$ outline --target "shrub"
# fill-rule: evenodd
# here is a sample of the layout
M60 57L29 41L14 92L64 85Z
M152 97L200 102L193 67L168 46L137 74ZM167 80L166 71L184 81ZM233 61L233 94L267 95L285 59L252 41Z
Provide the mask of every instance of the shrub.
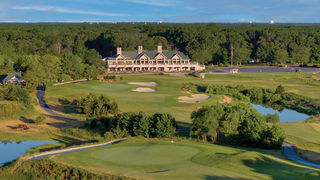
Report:
M277 125L274 125L270 128L269 126L268 129L265 133L265 136L263 140L263 146L264 148L273 149L280 149L285 138L286 137L284 129Z
M243 84L239 84L234 88L241 92L245 90L246 88Z
M284 94L285 92L285 88L283 86L279 85L276 89L275 93L280 94Z
M55 162L47 158L43 158L45 159L41 159L30 161L26 161L19 167L15 171L9 172L11 173L7 176L1 178L6 179L43 179L47 180L62 179L79 179L83 180L87 179L100 180L119 180L134 179L129 177L125 176L109 174L95 174L86 170L76 168Z
M123 77L121 75L120 80L123 80Z
M263 90L263 88L258 87L254 87L250 89L249 89L246 95L253 98L262 99L263 97L263 93L264 95Z
M114 136L113 132L109 131L108 131L104 133L104 136L105 140L113 140L114 138Z
M92 120L90 123L90 127L93 129L96 128L97 124L97 121L96 120Z
M264 117L267 123L275 123L273 124L280 122L280 119L278 114L277 113L273 114L269 114L269 113L265 116Z
M77 110L79 113L83 113L87 115L89 115L95 118L100 119L108 116L109 113L114 114L116 114L118 111L118 106L116 102L114 101L110 101L107 97L102 95L100 96L90 93L87 97L83 98L77 100Z
M47 117L43 114L41 114L37 117L36 118L36 119L32 121L36 124L43 124L46 118Z

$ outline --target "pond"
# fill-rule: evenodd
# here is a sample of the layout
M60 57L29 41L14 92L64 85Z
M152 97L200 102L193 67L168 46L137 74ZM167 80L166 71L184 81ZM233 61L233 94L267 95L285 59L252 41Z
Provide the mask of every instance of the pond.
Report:
M1 141L0 139L0 165L1 167L4 163L9 162L25 154L27 150L33 147L39 146L40 145L56 143L55 141L34 141L36 140L21 141L15 142L17 141Z
M293 110L285 109L285 108L280 112L271 108L267 108L261 105L252 104L253 108L257 109L261 114L262 115L267 115L268 113L273 114L277 113L279 115L280 121L281 122L289 122L302 121L307 119L311 116L305 114L299 113Z

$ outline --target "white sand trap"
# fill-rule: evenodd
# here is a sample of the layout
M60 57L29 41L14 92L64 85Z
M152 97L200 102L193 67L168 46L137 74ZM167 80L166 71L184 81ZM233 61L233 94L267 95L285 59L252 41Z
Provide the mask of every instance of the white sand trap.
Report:
M205 100L210 98L212 96L209 96L205 94L195 94L191 96L194 98L191 98L186 96L182 96L178 98L178 99L182 100L178 102L189 103L198 103L200 101Z
M147 86L157 86L157 83L155 82L131 82L127 84L131 84L134 85Z
M144 92L155 92L156 90L155 89L147 88L137 88L134 90L131 91Z

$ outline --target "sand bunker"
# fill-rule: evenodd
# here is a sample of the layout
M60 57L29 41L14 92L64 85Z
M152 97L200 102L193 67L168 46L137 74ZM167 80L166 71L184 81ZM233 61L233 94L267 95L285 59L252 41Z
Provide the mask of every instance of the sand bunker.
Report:
M134 90L131 91L144 92L155 92L156 90L155 89L147 88L137 88Z
M131 84L134 85L147 86L157 86L157 83L155 82L131 82L127 84Z
M195 94L191 96L194 98L191 98L186 96L182 96L178 98L178 99L182 100L178 102L189 103L196 103L203 100L210 99L208 98L212 97L205 94Z

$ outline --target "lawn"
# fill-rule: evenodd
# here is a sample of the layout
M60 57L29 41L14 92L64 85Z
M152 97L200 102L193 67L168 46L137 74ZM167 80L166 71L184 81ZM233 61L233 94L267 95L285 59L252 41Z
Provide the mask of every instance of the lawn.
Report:
M48 91L46 93L46 98L55 97L77 98L86 96L89 92L105 95L117 102L121 111L124 112L132 111L136 112L143 111L149 114L159 112L170 113L182 124L190 123L190 116L191 112L206 104L211 104L219 102L223 98L219 95L215 95L208 99L197 103L182 103L177 99L181 96L191 96L191 95L182 91L181 86L180 79L185 82L187 82L188 78L183 78L167 76L144 75L142 76L125 76L123 82L108 82L94 81L84 82L53 87ZM159 85L154 87L148 87L158 90L155 92L134 92L132 90L142 86L127 84L130 82L155 82ZM178 80L178 82L174 81Z
M127 175L133 177L147 179L319 179L319 173L315 169L298 164L288 160L281 155L281 150L267 150L215 145L210 143L192 142L188 140L183 140L180 142L175 141L172 146L170 140L136 139L134 137L114 145L102 147L76 152L61 155L53 157L55 161L69 165L83 168L98 173L111 173Z
M277 82L276 79L279 79L287 77L296 77L300 76L315 75L311 72L304 72L302 73L245 73L222 75L206 75L205 79L190 77L163 76L155 75L142 75L122 76L125 78L120 82L109 82L93 81L70 84L50 88L46 93L46 98L50 105L50 97L63 97L76 99L77 98L86 96L89 92L103 94L115 100L119 105L120 110L124 112L131 111L137 112L140 111L144 111L148 113L163 112L170 113L181 123L190 123L190 113L203 105L217 103L223 98L216 95L209 99L195 104L178 103L178 97L183 96L191 96L181 90L182 84L190 82L201 84L233 85L242 84L249 86L257 86L274 89L281 84L289 91L315 98L320 96L319 86L313 86L290 83ZM158 90L155 92L147 92L143 93L137 92L133 92L132 90L143 86L129 85L128 82L157 82L158 86L154 87L149 87ZM64 113L72 113L66 109ZM73 108L73 113L76 113L75 108Z

